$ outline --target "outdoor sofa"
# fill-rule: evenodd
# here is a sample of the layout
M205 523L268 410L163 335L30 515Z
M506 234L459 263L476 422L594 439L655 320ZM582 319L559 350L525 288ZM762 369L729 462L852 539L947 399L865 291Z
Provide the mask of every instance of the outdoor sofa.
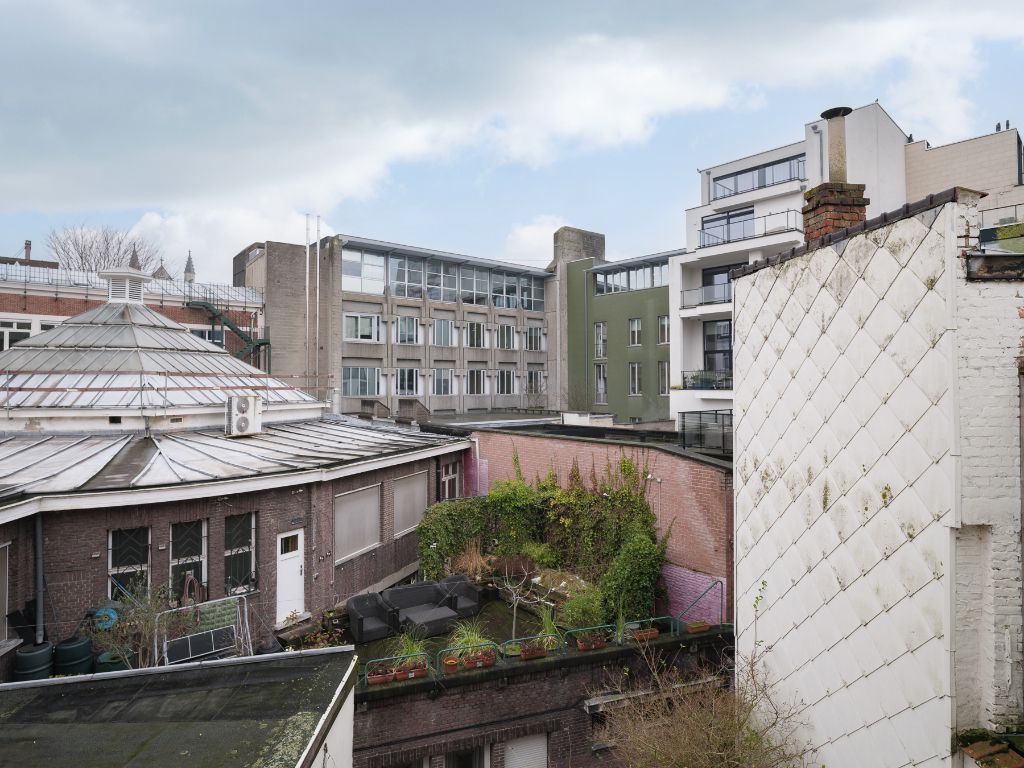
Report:
M436 582L422 582L385 589L381 594L384 604L396 611L399 628L403 631L411 631L421 637L430 637L448 632L458 619L458 615L455 610L456 596L445 592Z
M455 575L441 579L440 584L441 589L448 595L454 596L455 600L453 607L460 618L466 618L477 615L481 606L481 590L466 575Z
M352 597L347 600L346 605L351 632L357 644L386 638L398 630L398 618L394 609L384 603L379 593L371 593Z

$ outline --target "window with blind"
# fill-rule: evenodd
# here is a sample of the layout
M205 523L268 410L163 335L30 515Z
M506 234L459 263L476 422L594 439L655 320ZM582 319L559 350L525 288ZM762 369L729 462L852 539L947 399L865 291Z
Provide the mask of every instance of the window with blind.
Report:
M427 505L428 473L426 471L394 480L394 529L397 535L410 531L417 525L422 518Z
M336 564L380 543L380 483L367 488L336 495L334 505L334 556Z

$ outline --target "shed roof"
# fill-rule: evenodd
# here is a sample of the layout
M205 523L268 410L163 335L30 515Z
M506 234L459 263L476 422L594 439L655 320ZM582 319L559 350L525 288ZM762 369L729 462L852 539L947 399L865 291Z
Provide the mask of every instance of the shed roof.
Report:
M113 766L267 766L297 766L310 745L322 735L321 718L329 726L337 716L339 703L354 682L352 648L338 648L235 659L134 671L0 686L0 751L5 765L64 765L79 768L109 768Z

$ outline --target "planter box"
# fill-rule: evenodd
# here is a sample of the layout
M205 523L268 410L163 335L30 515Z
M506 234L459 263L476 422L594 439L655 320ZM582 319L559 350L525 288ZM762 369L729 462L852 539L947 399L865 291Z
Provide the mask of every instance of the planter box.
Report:
M697 621L695 622L689 622L687 625L687 631L690 633L697 633L709 630L709 624L704 621Z
M395 673L391 671L384 673L367 674L367 681L369 685L378 685L393 682L395 678Z
M539 647L525 647L521 649L520 658L523 660L529 660L539 658L547 657L547 649L542 646Z
M400 669L394 674L397 680L413 679L426 677L428 670L426 666L422 666L411 668Z
M576 641L578 649L582 652L602 649L607 646L607 642L603 636L589 639L577 638Z
M633 638L636 642L645 642L657 638L659 635L659 629L651 627L653 628L633 630L632 634Z
M477 655L465 657L463 660L463 666L467 669L490 667L495 664L496 656L489 654L487 655Z

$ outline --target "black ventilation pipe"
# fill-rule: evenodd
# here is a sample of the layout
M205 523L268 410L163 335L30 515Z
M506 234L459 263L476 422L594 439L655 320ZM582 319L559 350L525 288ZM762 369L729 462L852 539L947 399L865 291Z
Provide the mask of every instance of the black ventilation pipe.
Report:
M44 600L43 587L44 577L42 512L35 515L36 580L36 587L35 591L36 599L35 638L36 645L41 645L44 641L44 615L43 604Z

